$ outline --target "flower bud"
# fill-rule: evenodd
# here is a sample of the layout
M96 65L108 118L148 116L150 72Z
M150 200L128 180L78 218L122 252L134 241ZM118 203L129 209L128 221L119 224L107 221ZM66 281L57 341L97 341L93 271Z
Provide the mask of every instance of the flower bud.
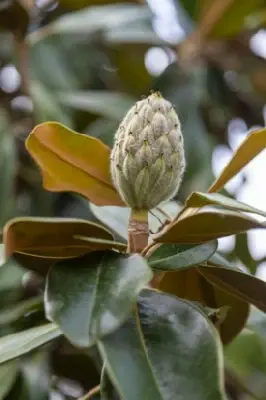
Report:
M127 205L136 210L149 210L170 199L177 193L183 176L185 165L185 160L183 140L178 117L171 103L164 99L159 92L155 92L145 99L136 103L128 112L121 123L115 135L114 146L111 155L111 171L113 182L121 197Z

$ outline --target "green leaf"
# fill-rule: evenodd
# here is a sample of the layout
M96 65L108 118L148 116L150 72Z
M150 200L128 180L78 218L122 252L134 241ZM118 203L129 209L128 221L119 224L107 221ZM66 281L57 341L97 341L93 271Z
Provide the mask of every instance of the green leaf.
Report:
M229 180L230 180L238 173L254 158L266 147L266 129L260 129L249 134L245 140L239 147L236 151L231 160L225 167L221 173L207 191L211 193L217 192L223 188Z
M190 17L192 20L196 20L198 12L199 7L199 3L194 0L175 0L178 4L179 2Z
M144 259L139 255L125 255L109 251L104 252L95 252L81 258L58 263L51 268L48 275L45 294L45 306L47 318L58 324L63 333L76 345L85 347L92 346L96 341L118 328L126 319L130 313L139 291L152 279L152 272Z
M128 400L145 399L162 400L171 400L175 398L182 398L192 400L217 400L225 399L223 384L222 355L221 348L216 331L203 313L190 303L162 293L150 290L143 290L139 298L135 316L125 323L121 328L105 338L99 344L99 349L105 361L108 372L121 397Z
M250 316L247 324L247 328L255 332L264 340L266 345L266 317L265 313L261 311L254 307L252 307Z
M40 346L56 338L62 334L62 333L56 324L51 323L40 326L32 328L18 333L13 334L0 338L0 363L3 363L9 360L19 357Z
M232 265L227 259L217 252L208 260L211 264L219 267L223 267L227 268L238 269L237 267Z
M193 192L186 201L185 206L193 208L200 208L206 206L221 206L233 210L242 211L250 213L254 213L266 217L266 212L260 210L250 206L246 204L217 193L211 193Z
M225 356L226 362L236 373L244 378L248 378L255 371L259 371L265 375L266 371L266 349L265 342L261 339L257 333L249 329L244 329L242 333L235 338L236 339L225 348Z
M120 121L135 102L135 99L125 94L106 91L98 91L95 90L91 91L81 92L59 93L59 99L62 104L69 106L75 109L86 111L94 114L98 114L103 116L112 118Z
M131 45L133 44L138 46L143 45L150 46L148 45L161 46L166 46L170 44L163 40L155 33L151 24L144 23L139 25L139 23L133 25L123 26L116 29L108 30L106 33L104 38L107 43L112 46L117 45Z
M266 283L263 281L253 276L237 270L230 269L218 267L211 265L203 265L197 268L203 276L213 284L218 286L228 292L254 305L266 313Z
M106 369L105 365L103 365L101 374L100 389L101 396L101 400L119 400L119 398L111 381L108 375L107 369Z
M10 392L6 398L4 399L7 400L18 400L16 399L22 400L34 400L34 398L32 399L30 396L28 384L22 372L19 372L16 380Z
M128 225L130 214L130 209L127 207L123 207L107 206L99 207L92 203L89 204L89 205L92 212L98 220L104 224L113 231L120 237L126 240L128 239Z
M218 212L205 211L183 218L181 218L172 224L166 229L154 237L155 242L168 243L200 243L227 236L247 231L256 228L265 228L265 225L257 221L239 213L226 211Z
M165 244L160 246L151 256L148 261L151 268L161 270L169 271L173 271L188 268L199 264L207 260L214 254L217 249L218 245L218 241L211 241L203 244L197 245L185 245Z
M23 300L16 304L8 307L0 311L0 328L1 328L5 325L9 325L22 318L26 315L25 314L31 313L35 311L38 311L42 309L43 301L43 296L37 296L39 297L28 298L30 299Z
M16 379L18 370L16 361L10 361L0 366L0 400L4 400L11 389Z
M48 121L57 121L68 126L68 127L72 128L73 122L69 110L66 110L59 104L54 91L51 90L39 80L35 79L36 80L31 80L30 90L31 98L33 102L34 108L34 115L36 115L36 123L42 123ZM39 48L38 55L38 61L40 64L41 60L39 59L41 50ZM60 72L62 75L62 69L60 65ZM54 57L54 52L52 52L52 57ZM51 70L54 67L50 66ZM58 54L55 56L58 57ZM52 61L55 62L55 60Z
M150 10L148 7L144 6L130 4L126 5L112 4L114 5L90 7L80 11L70 13L60 17L54 22L45 27L45 28L31 34L29 38L31 44L34 44L45 37L50 35L59 34L85 34L89 35L103 33L109 30L114 29L122 25L126 25L137 21L150 20L152 15Z

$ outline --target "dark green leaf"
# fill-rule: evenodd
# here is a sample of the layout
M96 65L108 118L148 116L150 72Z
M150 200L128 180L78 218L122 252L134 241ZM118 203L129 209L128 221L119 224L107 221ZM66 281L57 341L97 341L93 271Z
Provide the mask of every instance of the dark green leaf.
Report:
M148 7L132 4L125 5L113 4L103 7L90 7L83 10L67 14L57 19L57 20L38 32L34 32L30 37L31 44L33 44L47 36L55 34L97 34L102 31L106 31L112 29L137 21L150 19L152 14Z
M0 400L1 400L5 399L7 394L8 394L12 387L15 381L17 374L17 362L15 361L10 361L0 366Z
M3 325L7 325L12 323L25 316L25 314L28 314L38 310L42 309L43 302L43 298L42 296L38 296L33 298L27 299L16 304L10 307L3 309L0 313L0 329Z
M123 323L130 313L139 291L152 279L152 273L145 260L138 254L129 256L109 251L104 252L95 252L87 256L70 261L63 261L55 265L50 269L47 280L45 300L46 315L51 320L57 323L65 335L76 345L87 347L92 345L100 338L116 329Z
M60 102L65 105L69 106L75 109L86 111L94 114L98 114L103 116L112 118L117 120L121 120L129 109L130 109L136 100L125 94L106 91L98 91L94 91L78 92L60 93L59 98Z
M265 375L266 371L266 349L265 344L258 334L252 330L248 329L244 329L241 334L237 336L233 342L226 346L225 351L225 356L226 362L239 376L247 377L255 371L259 371Z
M101 400L119 400L118 396L112 383L108 375L107 368L106 370L105 364L102 369L100 387L101 385Z
M193 0L174 0L179 3L181 4L184 9L188 14L191 18L191 19L196 20L198 15L198 11L199 5L197 1Z
M99 349L106 362L106 366L113 382L118 390L121 397L128 400L144 399L163 400L171 400L176 398L194 400L220 400L225 398L222 380L223 376L222 367L222 356L220 344L215 330L202 312L190 303L165 294L149 290L143 290L139 298L136 314L118 330L104 339L99 344Z
M59 328L53 323L49 323L38 327L33 328L14 334L8 335L4 337L0 338L0 363L13 359L25 354L34 349L54 339L62 334Z
M152 255L149 259L149 265L155 269L169 271L173 271L188 268L199 264L207 260L214 254L217 249L218 243L217 241L211 241L203 244L197 245L185 245L165 244L160 246Z
M8 395L5 399L6 400L34 400L36 399L32 399L29 394L29 390L28 385L24 376L23 373L20 372L12 389Z

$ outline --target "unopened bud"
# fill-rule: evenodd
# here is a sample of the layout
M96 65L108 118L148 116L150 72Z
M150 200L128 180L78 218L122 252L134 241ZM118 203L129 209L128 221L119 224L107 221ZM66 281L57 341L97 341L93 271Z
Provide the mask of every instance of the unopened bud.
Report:
M170 199L177 193L183 176L185 165L185 160L183 140L178 117L171 103L164 99L159 92L155 92L145 99L138 102L130 109L121 123L116 133L115 137L114 146L111 155L111 171L113 182L121 197L127 205L136 210L149 210Z

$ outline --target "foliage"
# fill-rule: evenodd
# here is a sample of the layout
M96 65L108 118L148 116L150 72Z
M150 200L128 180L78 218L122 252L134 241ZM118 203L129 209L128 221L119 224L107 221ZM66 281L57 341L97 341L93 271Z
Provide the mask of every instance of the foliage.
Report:
M257 398L266 394L265 384L254 385L266 371L265 339L266 283L255 276L258 261L252 259L244 233L254 229L265 229L265 212L228 196L223 187L266 147L266 129L260 127L252 130L236 151L219 176L214 181L211 169L211 155L216 143L227 143L227 125L232 118L241 117L250 125L261 124L261 108L266 91L262 82L266 63L246 48L251 35L265 24L264 1L198 1L173 1L186 35L176 47L160 38L152 27L152 14L149 6L137 1L62 0L57 4L36 5L34 1L10 1L0 7L1 35L7 46L0 49L1 67L9 63L14 55L22 86L12 92L5 91L1 79L0 148L0 223L3 228L0 275L0 399L47 399L58 393L65 399L171 399L210 400ZM135 246L129 226L136 215L127 208L112 183L109 167L114 132L128 108L151 89L160 90L175 106L181 121L188 167L178 198L150 211L145 221L150 230L147 245ZM178 57L158 78L153 78L144 65L144 55L154 45L166 52L177 51ZM218 239L233 235L242 238L242 246L234 248L228 258L218 251ZM240 84L234 88L225 77L232 71ZM245 264L245 269L237 267L238 258ZM244 378L251 378L247 385L242 383ZM234 62L235 51L241 62ZM243 85L249 79L248 91Z

